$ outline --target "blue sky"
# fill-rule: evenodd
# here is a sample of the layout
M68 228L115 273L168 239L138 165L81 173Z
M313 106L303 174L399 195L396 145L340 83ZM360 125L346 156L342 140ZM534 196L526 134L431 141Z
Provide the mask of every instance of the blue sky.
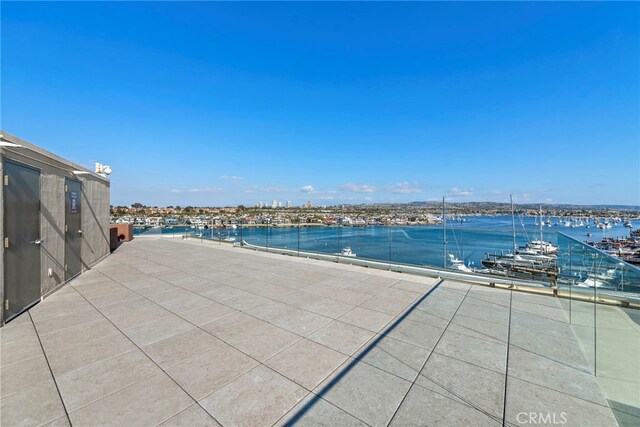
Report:
M320 3L2 3L1 128L85 166L98 161L112 166L112 204L201 205L253 204L274 199L321 204L432 200L445 196L451 201L481 200L506 201L512 192L517 202L640 204L640 3Z

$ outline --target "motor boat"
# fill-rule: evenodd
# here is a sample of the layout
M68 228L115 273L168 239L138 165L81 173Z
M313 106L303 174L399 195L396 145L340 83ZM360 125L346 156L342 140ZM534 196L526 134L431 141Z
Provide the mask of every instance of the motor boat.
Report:
M615 269L608 269L606 273L588 274L586 278L582 281L574 285L580 287L587 288L591 288L610 287L611 285L610 281L614 278L615 274Z
M474 270L469 267L465 265L463 261L456 258L454 254L449 254L448 257L449 257L450 267L451 269L466 272L474 272Z
M356 254L352 252L351 247L347 246L348 247L343 248L340 252L335 254L336 255L347 257L356 257Z

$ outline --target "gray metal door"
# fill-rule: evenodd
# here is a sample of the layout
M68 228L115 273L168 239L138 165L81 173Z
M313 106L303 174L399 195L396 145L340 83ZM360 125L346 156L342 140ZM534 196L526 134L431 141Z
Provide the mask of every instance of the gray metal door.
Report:
M66 178L65 183L65 281L75 276L81 272L81 246L82 240L81 213L81 198L82 187L80 182L72 179Z
M8 161L4 161L4 175L3 179L4 199L4 298L4 320L7 321L40 299L41 292L40 203L40 174L38 170Z

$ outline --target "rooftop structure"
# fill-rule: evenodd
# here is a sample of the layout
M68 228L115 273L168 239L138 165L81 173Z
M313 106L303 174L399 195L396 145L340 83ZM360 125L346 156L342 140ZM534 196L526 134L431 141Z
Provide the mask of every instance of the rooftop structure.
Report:
M617 425L617 421L578 339L589 334L588 329L573 329L564 306L555 298L340 264L251 251L192 240L139 237L1 329L1 424L220 425L230 426L281 425L532 425L531 417L576 425ZM615 306L607 323L611 328L638 333Z

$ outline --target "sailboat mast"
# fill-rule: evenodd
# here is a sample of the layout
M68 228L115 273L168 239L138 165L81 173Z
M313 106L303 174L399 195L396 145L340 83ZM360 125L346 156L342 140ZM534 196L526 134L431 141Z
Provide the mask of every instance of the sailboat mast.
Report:
M446 268L446 247L447 243L446 236L446 228L445 207L445 197L443 197L442 200L442 213L443 235L443 268Z
M540 237L539 237L541 248L542 250L543 233L542 214L542 208L540 204L539 208L540 224Z
M516 249L516 241L515 220L515 212L514 207L512 193L510 196L512 215L512 224L513 244L513 253L514 259L515 261Z

